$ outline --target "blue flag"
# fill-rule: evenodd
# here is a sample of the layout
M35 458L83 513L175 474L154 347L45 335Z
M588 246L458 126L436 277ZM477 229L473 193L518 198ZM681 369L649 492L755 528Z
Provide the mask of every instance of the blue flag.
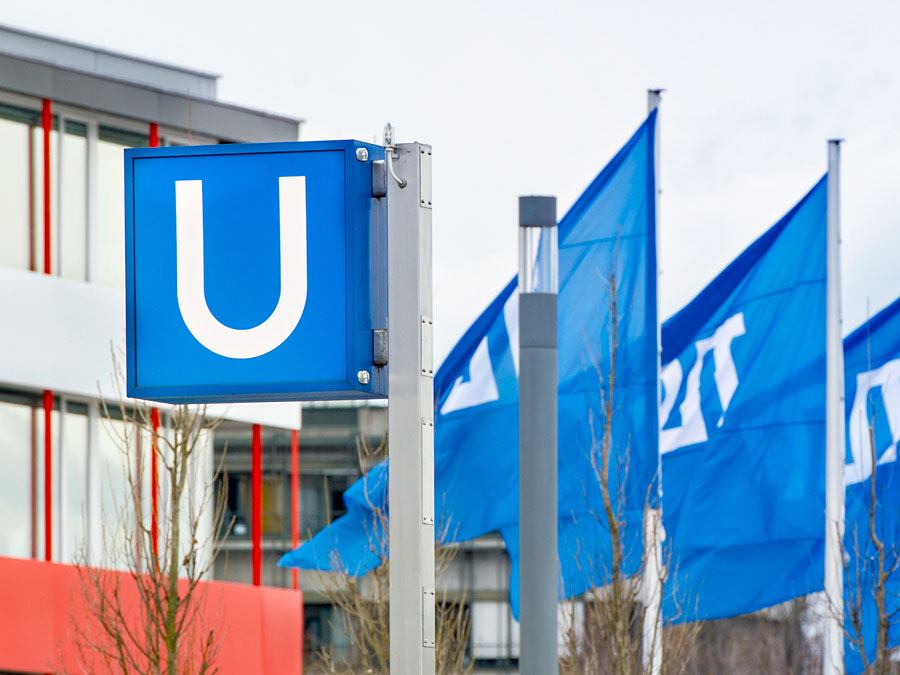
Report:
M640 533L643 508L658 501L657 287L654 154L656 114L655 110L596 178L559 223L559 513L580 514L595 509L599 501L592 462L598 452L595 432L603 427L601 400L611 361L611 345L616 344L615 430L612 481L621 488L624 516ZM499 529L508 536L518 524L518 297L514 278L462 337L435 375L435 513L440 515L436 533L444 542L468 540ZM340 559L343 569L359 575L372 568L373 559L354 547L363 538L373 536L372 510L386 509L387 465L383 462L345 493L348 513L336 523L342 535L328 527L279 562L283 565L323 569L329 560ZM628 565L640 560L640 537ZM614 297L618 305L616 322L611 321ZM517 538L507 537L508 546L517 548Z
M847 337L844 342L846 408L847 418L847 463L845 467L846 511L844 546L847 562L845 570L845 631L856 639L845 642L845 661L849 675L864 672L864 663L857 639L862 638L869 665L875 660L878 622L876 591L879 575L884 579L885 609L893 624L887 632L886 643L888 647L900 645L900 573L897 569L900 550L900 466L897 462L897 445L900 440L900 300L897 300ZM884 557L880 558L874 536L884 547Z
M825 288L826 284L826 178L822 178L795 207L740 255L689 304L664 324L660 450L663 457L663 516L671 562L663 611L669 620L710 619L746 613L806 594L822 586L823 569L810 563L821 559L824 533Z
M718 618L750 612L821 588L824 525L825 279L825 229L826 181L824 177L794 208L747 249L700 294L662 327L663 358L660 449L663 457L663 509L669 569L663 610L668 621ZM603 579L584 573L609 554L610 538L603 521L586 513L560 513L558 542L565 597L574 597ZM511 546L514 579L518 572L518 548ZM510 597L515 612L518 603L513 582ZM513 529L503 532L512 541ZM632 540L641 535L632 528Z

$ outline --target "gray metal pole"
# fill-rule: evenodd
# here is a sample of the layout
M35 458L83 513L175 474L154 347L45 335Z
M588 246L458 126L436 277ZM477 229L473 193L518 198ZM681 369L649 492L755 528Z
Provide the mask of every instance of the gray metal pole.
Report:
M827 210L826 363L826 520L824 586L829 605L829 612L824 639L823 671L825 675L837 675L844 672L843 633L843 575L842 542L844 527L845 413L844 409L843 354L841 323L840 240L840 140L830 140L828 144Z
M389 312L388 343L389 373L388 442L390 458L389 468L390 642L391 672L406 675L433 675L435 667L433 382L432 321L431 147L411 142L386 149L386 153L394 152L393 167L404 186L388 177L388 294Z
M662 519L662 506L656 509L646 509L644 530L644 601L646 609L645 617L642 627L642 649L644 670L651 675L661 675L663 660L662 633L663 628L661 605L663 587L664 567L662 552L662 543L665 537ZM659 203L660 191L658 182L660 169L659 138L659 119L657 118L655 129L654 146L654 183L656 187L655 202L655 244L657 264L657 281L661 280L659 218ZM661 331L659 317L659 292L657 292L656 330L657 340L657 410L661 404ZM648 93L648 114L660 106L662 89L650 89ZM661 457L658 453L658 465L657 476L660 500L662 493L662 472Z
M543 289L535 293L533 260L527 229L541 229L541 239L536 245L547 244L540 253L556 256L556 197L519 197L520 243L519 314L519 435L520 593L521 601L520 666L522 675L545 675L558 673L558 655L557 454L557 322L556 263L540 265L537 283Z

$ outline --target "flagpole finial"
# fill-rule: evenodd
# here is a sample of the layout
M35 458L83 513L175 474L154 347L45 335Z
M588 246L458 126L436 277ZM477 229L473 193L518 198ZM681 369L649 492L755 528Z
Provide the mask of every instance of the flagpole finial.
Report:
M661 96L664 91L667 91L663 88L651 88L647 90L648 102L648 112L651 112L659 106L661 100Z

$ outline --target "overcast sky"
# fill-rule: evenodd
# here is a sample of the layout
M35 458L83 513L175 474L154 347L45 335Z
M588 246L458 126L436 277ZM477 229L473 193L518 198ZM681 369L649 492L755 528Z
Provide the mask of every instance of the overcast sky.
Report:
M47 0L40 3L4 3L0 23L220 74L219 99L306 119L302 139L352 138L379 142L385 121L394 123L400 141L421 140L434 146L434 228L436 357L443 358L467 326L516 271L516 196L533 193L558 195L561 215L644 118L647 87L666 87L661 112L662 315L668 317L696 294L724 266L795 203L826 170L826 139L843 136L843 285L845 333L886 304L900 294L900 188L900 126L900 4L896 0L792 2L773 0L749 2L483 2L408 3L360 2L195 1Z

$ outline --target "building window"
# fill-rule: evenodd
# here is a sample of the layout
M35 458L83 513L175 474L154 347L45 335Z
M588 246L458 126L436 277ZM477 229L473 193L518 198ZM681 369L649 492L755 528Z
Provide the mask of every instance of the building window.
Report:
M518 622L513 619L508 603L504 602L479 601L471 604L471 652L477 668L513 667L518 660L520 634Z
M56 210L57 218L56 241L53 252L55 271L63 277L78 280L87 280L88 247L87 242L87 165L88 157L86 124L71 120L66 120L59 164L61 171L61 188L57 191Z
M40 115L36 112L0 103L0 189L0 239L4 243L0 248L0 266L27 270L33 267L33 254L31 230L32 214L32 158L33 154L31 128Z
M4 525L0 530L0 555L26 558L32 554L32 496L33 483L32 462L34 422L32 405L0 400L0 454L3 458L3 469L0 473L0 520Z
M303 641L304 663L314 663L317 658L321 656L322 650L327 648L336 663L346 663L352 656L351 642L345 631L345 624L338 608L333 605L319 604L305 604L304 609L304 622Z
M53 557L67 563L72 563L79 559L86 544L87 502L88 450L89 424L86 405L64 401L61 405L63 411L61 435L63 441L58 447L58 468L63 471L58 483L61 489L57 496L60 506L59 531L63 532L57 547L59 552Z
M358 478L358 474L338 473L310 473L301 475L301 491L300 524L301 536L306 537L318 531L346 513L346 508L343 498L343 493Z
M44 462L45 415L40 401L27 394L0 394L0 453L3 457L3 471L0 475L0 522L11 525L0 533L0 555L43 558L45 553ZM52 485L53 560L74 563L85 542L88 442L87 405L57 400L51 413Z
M285 507L286 492L284 477L279 475L262 476L261 512L262 530L263 535L282 536L289 536L289 523L286 517L288 511Z
M319 473L301 476L300 499L300 538L307 538L346 513L343 493L357 477L345 474L331 475ZM262 481L261 512L263 536L290 539L292 523L290 512L290 475L286 473L264 473ZM252 512L251 474L232 470L227 475L228 488L225 519L226 524L231 524L230 537L249 538ZM223 475L218 478L219 491L227 478Z
M45 452L44 446L46 419L41 400L37 399L34 403L32 418L33 426L31 437L33 441L33 497L32 556L43 560L45 554L44 466ZM59 486L59 464L58 460L59 440L59 423L60 417L55 400L51 417L52 481L52 486ZM58 524L58 494L52 494L53 502L51 518L53 524ZM58 529L53 532L55 543ZM58 553L58 543L55 550Z
M60 113L53 115L50 142L51 274L84 281L88 278L88 259L95 258L95 281L124 290L124 149L148 145L148 135L101 125L98 140L90 141L88 137L88 117L76 113L73 120L62 107ZM0 266L43 272L44 236L43 132L39 111L0 102L0 242ZM89 198L88 181L89 144L96 142L95 158L97 179L95 236L93 250L89 250L88 223ZM60 123L64 126L64 133L60 136Z
M283 474L264 474L262 478L261 512L262 534L267 537L286 538L290 536L289 508L286 502L288 493ZM226 505L225 524L232 526L229 535L236 538L250 539L251 534L252 512L252 492L251 475L246 473L229 473L227 477L228 489ZM218 483L220 489L225 477L221 476Z
M224 525L230 528L228 535L239 538L246 538L250 536L250 505L248 501L249 493L248 485L250 476L246 474L235 475L231 474L220 477L220 486L227 480L226 511Z
M135 521L132 497L130 490L128 474L128 460L134 455L128 451L134 442L135 434L129 422L119 419L105 417L100 420L97 442L99 465L100 519L102 523L102 550L99 563L105 568L127 569L134 553L124 544L128 530L134 527Z
M32 199L31 210L32 224L31 228L33 257L31 269L44 272L43 260L44 250L44 212L43 197L44 193L43 172L43 129L38 115L35 125L31 127L31 195ZM51 247L51 273L58 274L58 255L52 250L53 242L58 235L56 206L58 189L58 172L55 164L58 151L58 118L53 115L50 136L50 177Z
M148 136L101 125L97 147L98 207L97 212L96 261L96 281L123 290L125 286L125 264L124 260L125 238L124 211L124 150L129 147L145 147L148 143Z

